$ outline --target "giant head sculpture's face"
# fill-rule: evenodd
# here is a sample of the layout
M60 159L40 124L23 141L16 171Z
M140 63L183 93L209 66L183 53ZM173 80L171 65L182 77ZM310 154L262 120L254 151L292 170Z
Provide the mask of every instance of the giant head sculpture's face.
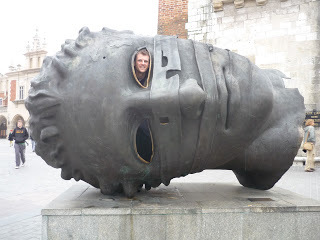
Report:
M144 38L134 35L130 32L121 32L105 29L98 33L92 33L84 27L75 41L68 40L56 56L46 59L39 76L33 82L26 105L31 114L30 124L36 143L36 151L50 166L62 168L61 178L83 180L109 194L124 190L127 196L132 196L143 183L147 189L157 186L161 183L168 184L172 178L182 176L208 168L216 168L226 166L244 153L246 148L267 128L273 105L273 82L244 58L220 49L213 49L203 44L167 37ZM134 57L137 50L145 47L149 53L148 83L143 87L135 78L134 69Z

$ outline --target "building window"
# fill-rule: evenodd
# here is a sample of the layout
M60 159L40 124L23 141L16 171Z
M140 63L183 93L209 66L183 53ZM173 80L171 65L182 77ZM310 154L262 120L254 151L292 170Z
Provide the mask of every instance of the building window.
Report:
M0 106L4 105L3 104L3 100L4 99L0 98Z
M41 60L39 56L38 59L38 66L40 69Z
M30 58L29 61L29 67L32 68L32 58Z
M22 86L20 86L19 93L19 99L24 99L24 87Z

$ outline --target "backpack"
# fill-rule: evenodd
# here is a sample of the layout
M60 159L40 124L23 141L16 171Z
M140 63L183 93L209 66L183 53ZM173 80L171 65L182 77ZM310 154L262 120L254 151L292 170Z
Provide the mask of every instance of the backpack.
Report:
M9 142L10 141L13 141L13 136L12 135L14 134L10 133L8 137Z

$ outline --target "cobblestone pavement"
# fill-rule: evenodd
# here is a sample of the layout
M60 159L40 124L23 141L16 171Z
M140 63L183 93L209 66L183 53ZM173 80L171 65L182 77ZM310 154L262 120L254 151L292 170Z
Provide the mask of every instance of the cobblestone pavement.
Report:
M38 156L31 150L31 143L26 150L26 162L25 166L15 170L15 161L14 148L9 146L9 141L4 139L0 139L0 240L12 240L41 239L41 209L64 191L73 185L76 181L66 181L60 178L60 169L55 169L49 166Z
M9 146L9 141L0 138L0 240L16 240L41 239L41 209L51 201L74 184L77 184L74 180L66 181L60 178L60 169L55 169L47 165L41 158L31 151L31 145L28 146L26 152L26 166L19 169L15 169L14 148ZM294 166L290 168L288 172L284 175L276 185L277 186L316 200L320 200L320 169L311 173L304 172L303 167ZM179 182L238 182L232 171L218 170L206 170L201 173L189 175L186 177L176 179L172 181Z

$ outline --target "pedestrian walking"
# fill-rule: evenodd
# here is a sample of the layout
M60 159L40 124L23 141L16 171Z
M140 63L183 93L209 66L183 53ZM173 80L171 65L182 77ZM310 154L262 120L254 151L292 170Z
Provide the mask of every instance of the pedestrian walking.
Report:
M22 160L22 167L24 166L26 161L25 157L26 141L29 137L29 135L26 128L24 127L23 126L22 120L18 120L17 127L13 130L13 134L12 134L15 141L15 142L14 146L15 150L16 169L19 169L20 165L20 164Z
M11 129L8 137L9 142L10 140L10 147L14 146L13 145L13 129L12 131Z
M304 147L307 152L307 158L305 166L305 171L307 172L311 172L315 171L315 160L314 162L315 154L315 146L316 140L314 126L314 120L312 119L308 119L305 124L306 126L304 129ZM306 142L308 146L306 149Z

